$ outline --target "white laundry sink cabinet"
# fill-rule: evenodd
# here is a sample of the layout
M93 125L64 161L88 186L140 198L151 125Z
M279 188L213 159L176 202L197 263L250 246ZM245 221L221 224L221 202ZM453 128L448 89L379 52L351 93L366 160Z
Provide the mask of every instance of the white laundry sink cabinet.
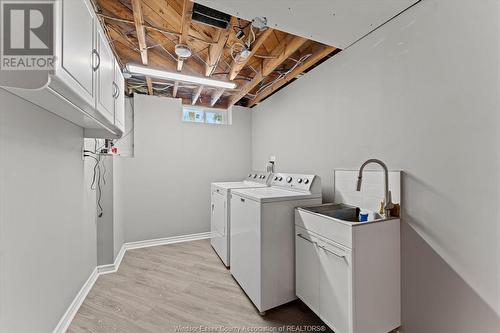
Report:
M400 326L400 219L394 219L371 223L350 223L337 221L299 208L295 212L296 289L297 296L337 333L386 333Z

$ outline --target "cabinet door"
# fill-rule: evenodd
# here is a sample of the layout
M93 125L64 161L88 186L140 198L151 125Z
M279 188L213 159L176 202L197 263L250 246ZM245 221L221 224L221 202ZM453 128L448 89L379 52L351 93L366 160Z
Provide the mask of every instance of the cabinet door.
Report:
M97 70L98 85L97 83L98 90L96 107L98 111L108 119L112 123L114 123L114 111L115 101L114 74L115 62L113 54L109 46L106 38L101 29L98 29L97 34L97 38L99 58L99 66Z
M319 245L320 277L320 289L319 304L321 318L337 333L348 333L352 332L352 310L351 306L352 302L351 298L352 294L351 269L351 255L349 251L330 243L323 243Z
M320 288L319 283L319 261L317 244L317 240L309 235L305 229L300 228L296 228L295 248L296 266L296 295L314 311L314 312L319 313L319 292Z
M93 69L94 56L95 22L93 11L87 4L87 2L82 0L74 1L66 0L63 2L62 17L62 45L61 66L65 73L64 81L92 106L95 102L95 77Z
M115 85L115 104L114 117L115 115L114 124L118 127L123 131L125 131L125 83L124 78L119 65L115 60L115 68L114 73L115 81L114 79Z
M224 237L226 232L226 216L225 212L226 208L226 202L224 196L213 191L212 196L212 212L211 221L212 227L211 229L213 234L211 236L215 238Z

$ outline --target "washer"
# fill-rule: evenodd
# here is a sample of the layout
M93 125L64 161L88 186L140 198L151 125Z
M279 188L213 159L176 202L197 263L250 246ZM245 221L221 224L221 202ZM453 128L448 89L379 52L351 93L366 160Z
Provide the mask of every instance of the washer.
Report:
M286 303L296 299L295 289L294 228L294 209L298 207L318 204L322 204L321 181L319 177L312 175L278 173L273 175L270 187L246 189L235 189L231 191L231 273L262 315L267 310Z
M230 225L231 221L230 214L230 194L233 189L252 188L257 188L268 187L271 177L270 173L254 171L248 174L246 178L238 182L217 182L211 184L211 244L214 249L226 267L230 267Z

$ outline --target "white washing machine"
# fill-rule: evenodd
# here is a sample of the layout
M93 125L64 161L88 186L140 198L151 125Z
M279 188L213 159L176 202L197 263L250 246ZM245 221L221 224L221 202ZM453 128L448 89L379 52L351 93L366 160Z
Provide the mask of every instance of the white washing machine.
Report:
M312 175L278 173L273 175L270 187L232 190L231 197L231 273L254 304L261 314L270 309L296 299L295 288L294 223L294 209L298 207L318 204L322 204L321 183L319 177Z
M230 208L230 194L233 189L252 188L260 188L269 186L271 175L270 173L254 171L241 181L237 182L217 182L211 184L211 244L214 249L226 267L230 266L230 229L231 225Z

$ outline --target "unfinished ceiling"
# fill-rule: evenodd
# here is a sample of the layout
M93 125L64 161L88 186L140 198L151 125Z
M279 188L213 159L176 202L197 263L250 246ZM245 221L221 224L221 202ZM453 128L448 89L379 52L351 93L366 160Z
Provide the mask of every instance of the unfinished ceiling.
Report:
M121 62L122 68L128 64L142 64L153 68L236 83L236 89L224 89L184 82L164 80L152 77L134 76L127 79L128 93L146 93L154 95L182 98L184 104L188 104L226 108L233 105L254 106L322 61L338 52L337 48L271 28L263 27L258 21L252 22L212 10L188 0L94 0L95 9L107 34L112 48ZM192 55L186 58L179 57L175 51L176 45L187 45Z

